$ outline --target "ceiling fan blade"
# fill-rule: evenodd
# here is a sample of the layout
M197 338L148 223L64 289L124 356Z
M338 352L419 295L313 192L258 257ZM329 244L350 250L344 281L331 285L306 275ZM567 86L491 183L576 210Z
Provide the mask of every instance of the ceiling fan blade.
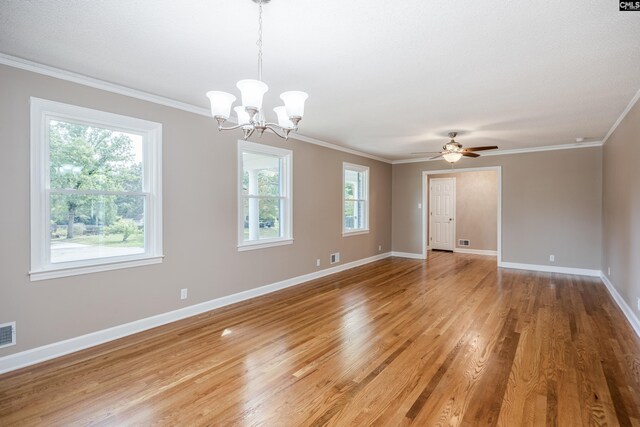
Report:
M479 147L472 147L466 148L462 151L470 152L479 151L491 150L498 149L498 147L496 146L483 146Z
M443 153L441 153L438 155L430 158L429 160L434 160L439 158L443 156Z
M417 155L432 154L440 154L440 152L414 152L409 154L413 155Z
M480 155L475 153L469 152L462 152L462 155L466 157L471 157L473 158L480 157Z

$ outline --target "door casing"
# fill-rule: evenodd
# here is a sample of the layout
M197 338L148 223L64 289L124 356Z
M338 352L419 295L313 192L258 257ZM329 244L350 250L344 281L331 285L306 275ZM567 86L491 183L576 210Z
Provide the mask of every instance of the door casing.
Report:
M479 171L495 171L497 175L498 187L497 201L498 205L497 220L497 266L502 267L502 176L502 166L491 166L489 167L463 168L459 169L429 170L423 170L421 175L422 181L422 202L418 207L422 212L422 254L415 254L423 259L427 259L429 246L427 232L428 218L426 206L427 206L427 191L428 180L429 176L444 174Z

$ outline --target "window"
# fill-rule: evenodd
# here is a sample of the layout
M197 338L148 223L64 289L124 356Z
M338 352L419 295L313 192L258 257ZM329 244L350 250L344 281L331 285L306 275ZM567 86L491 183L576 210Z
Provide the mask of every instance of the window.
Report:
M238 151L238 192L239 196L238 207L239 220L238 249L243 250L255 249L292 243L292 210L291 189L292 151L239 140Z
M161 165L161 124L56 102L31 97L31 281L162 262Z
M369 188L368 187L369 167L345 163L343 163L343 235L361 234L369 232L368 217L369 208L368 203Z

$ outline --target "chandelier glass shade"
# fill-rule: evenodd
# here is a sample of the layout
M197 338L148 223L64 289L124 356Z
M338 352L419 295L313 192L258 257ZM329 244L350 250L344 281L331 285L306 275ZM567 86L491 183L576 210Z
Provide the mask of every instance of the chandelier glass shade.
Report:
M218 130L231 130L241 128L244 134L244 140L248 139L256 130L260 136L268 129L282 138L287 139L291 131L297 131L299 122L303 119L305 102L308 97L307 93L300 91L289 91L282 93L280 97L284 104L273 109L277 117L277 123L266 122L263 106L263 98L269 87L262 80L262 5L271 0L253 0L259 7L258 68L258 79L244 79L237 82L236 86L241 92L241 105L233 108L237 118L237 126L223 127L224 123L230 118L231 108L237 98L233 95L222 91L210 91L206 94L210 101L212 115L218 121Z

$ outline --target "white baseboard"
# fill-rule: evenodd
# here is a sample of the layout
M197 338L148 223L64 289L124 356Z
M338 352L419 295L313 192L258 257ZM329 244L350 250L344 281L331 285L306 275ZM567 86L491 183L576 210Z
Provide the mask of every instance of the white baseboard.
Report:
M399 252L393 251L392 253L391 251L391 256L404 258L417 259L423 260L426 258L421 254L417 253L413 253Z
M600 270L585 269L556 266L540 265L506 262L502 262L501 265L502 268L526 270L545 272L580 275L595 277L600 277Z
M260 296L359 266L389 257L391 252L382 254L343 264L256 288L153 316L73 338L5 356L0 358L0 374L49 360L140 332L232 304Z
M612 283L606 275L602 271L599 276L603 282L611 295L627 319L638 336L640 338L640 319L636 315L632 309L617 291Z
M460 248L455 248L454 251L455 253L470 254L489 256L497 256L497 251L493 250L482 250L478 249Z

